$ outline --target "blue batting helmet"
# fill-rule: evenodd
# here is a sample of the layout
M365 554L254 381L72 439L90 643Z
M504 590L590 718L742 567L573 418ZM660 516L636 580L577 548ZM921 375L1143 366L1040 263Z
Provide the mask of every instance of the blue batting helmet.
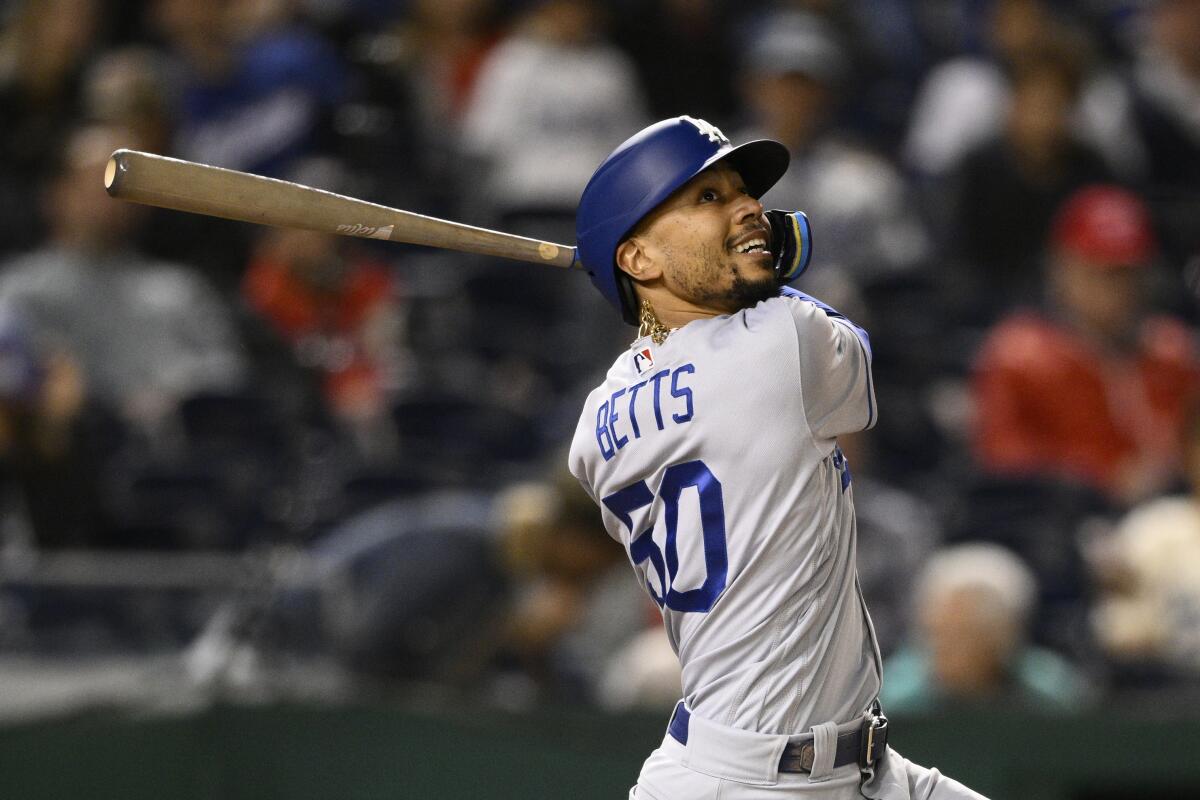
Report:
M615 265L616 248L642 218L688 181L720 160L737 169L751 195L760 197L785 174L790 158L787 149L777 141L758 140L734 147L719 129L703 120L683 115L653 124L628 139L603 161L582 193L576 220L578 257L598 290L619 310L627 323L637 325L637 305L631 282Z

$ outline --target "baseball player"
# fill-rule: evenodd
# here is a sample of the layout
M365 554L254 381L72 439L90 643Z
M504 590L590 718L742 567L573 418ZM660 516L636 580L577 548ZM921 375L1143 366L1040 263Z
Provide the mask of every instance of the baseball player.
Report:
M627 140L598 167L582 195L577 218L578 253L598 289L640 333L587 399L571 446L570 469L599 504L607 531L624 546L638 578L662 612L668 637L681 662L684 697L676 707L661 746L647 759L630 798L753 800L757 798L980 798L962 785L905 760L888 747L889 729L876 700L881 684L881 658L855 576L856 536L851 474L836 438L876 422L867 333L820 301L780 285L803 272L812 250L808 222L802 213L765 212L757 199L786 171L790 155L780 143L763 139L734 147L716 126L685 116L656 123Z

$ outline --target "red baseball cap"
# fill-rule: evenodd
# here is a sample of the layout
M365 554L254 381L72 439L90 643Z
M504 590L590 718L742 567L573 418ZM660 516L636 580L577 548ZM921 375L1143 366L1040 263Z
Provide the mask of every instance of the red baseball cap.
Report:
M1158 248L1148 208L1138 196L1122 188L1109 185L1095 185L1080 190L1061 206L1052 225L1051 240L1056 247L1078 256L1096 267L1110 267L1143 265L1149 262Z

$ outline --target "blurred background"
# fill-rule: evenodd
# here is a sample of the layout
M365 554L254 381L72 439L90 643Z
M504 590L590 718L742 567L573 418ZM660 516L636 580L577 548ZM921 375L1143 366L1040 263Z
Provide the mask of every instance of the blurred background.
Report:
M0 0L0 795L7 797L622 797L662 733L680 681L656 612L564 464L581 400L633 335L581 276L432 250L257 227L114 202L100 182L109 152L123 146L294 180L410 210L571 244L577 196L600 159L645 123L682 113L711 120L737 141L769 135L790 147L793 166L764 204L810 213L817 259L799 283L872 331L880 425L841 444L853 466L860 528L860 574L887 661L883 699L898 750L998 798L1150 798L1200 795L1200 727L1191 708L1200 697L1200 160L1200 0Z

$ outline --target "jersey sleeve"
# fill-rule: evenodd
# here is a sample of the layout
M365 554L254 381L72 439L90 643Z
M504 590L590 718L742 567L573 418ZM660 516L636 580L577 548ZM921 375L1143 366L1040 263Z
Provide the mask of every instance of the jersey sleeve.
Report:
M871 347L866 331L821 301L790 288L784 288L782 296L790 311L795 324L798 340L801 393L806 416L815 439L833 439L839 435L865 430L876 423L876 408L871 370Z

